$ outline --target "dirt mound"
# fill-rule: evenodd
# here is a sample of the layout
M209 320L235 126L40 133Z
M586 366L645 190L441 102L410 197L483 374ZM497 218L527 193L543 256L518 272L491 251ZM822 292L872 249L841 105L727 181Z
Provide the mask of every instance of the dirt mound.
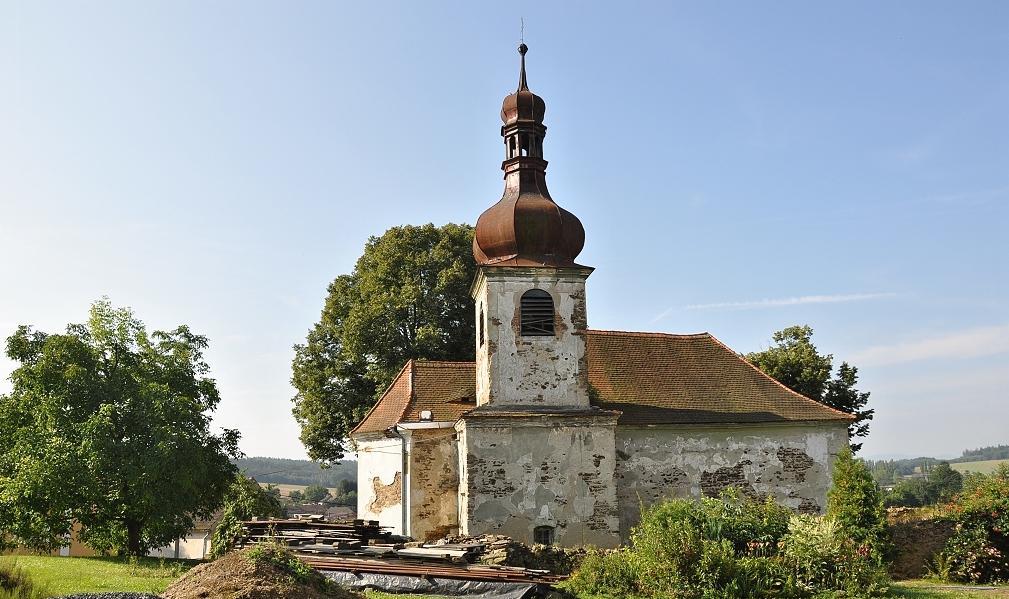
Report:
M299 562L291 553L282 550L253 548L248 550L232 552L212 562L200 565L190 570L161 595L165 599L359 599L363 596L335 585Z

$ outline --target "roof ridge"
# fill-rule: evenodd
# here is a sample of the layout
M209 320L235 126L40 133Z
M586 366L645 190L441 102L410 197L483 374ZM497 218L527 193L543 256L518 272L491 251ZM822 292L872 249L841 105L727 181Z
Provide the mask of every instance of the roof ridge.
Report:
M716 337L710 335L711 339L738 359L755 371L761 376L769 380L790 394L795 396L806 402L810 402L818 406L834 412L853 420L855 416L847 412L842 411L815 400L795 391L761 370L742 355L733 350Z
M620 331L613 330L587 329L586 332L592 334L619 336L654 337L659 338L713 338L710 332L704 332L683 334L656 332Z
M474 365L476 360L468 361L437 360L419 359L415 359L415 366L441 366L464 365Z

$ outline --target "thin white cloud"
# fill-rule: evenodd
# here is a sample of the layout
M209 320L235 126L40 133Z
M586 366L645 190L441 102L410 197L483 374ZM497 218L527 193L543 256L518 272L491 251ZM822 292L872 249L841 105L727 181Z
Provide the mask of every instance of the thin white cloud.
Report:
M879 299L895 297L896 293L889 292L887 293L869 293L822 295L814 295L735 302L725 302L702 304L694 304L683 306L688 310L712 310L723 309L738 310L757 309L814 304L841 303Z
M994 355L1009 352L1009 323L992 326L973 328L924 339L888 345L870 347L852 354L851 362L861 366L865 365L880 366L942 358L969 358Z

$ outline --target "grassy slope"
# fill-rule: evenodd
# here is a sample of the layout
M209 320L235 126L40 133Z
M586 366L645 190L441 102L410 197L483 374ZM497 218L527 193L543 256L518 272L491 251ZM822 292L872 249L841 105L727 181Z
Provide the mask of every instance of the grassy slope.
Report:
M989 460L969 462L951 463L951 468L962 473L967 471L988 474L992 473L1000 464L1009 463L1009 460L1004 459L1000 460Z
M127 591L160 593L186 570L198 563L178 560L161 560L145 558L133 563L121 558L90 558L35 556L0 556L0 562L14 561L27 571L33 581L51 595L57 595L81 592Z
M963 585L950 584L921 580L896 582L892 589L891 596L913 599L1000 599L1009 597L1009 587L1000 587L995 590L981 590L991 587L982 587L977 590L959 590L970 588Z

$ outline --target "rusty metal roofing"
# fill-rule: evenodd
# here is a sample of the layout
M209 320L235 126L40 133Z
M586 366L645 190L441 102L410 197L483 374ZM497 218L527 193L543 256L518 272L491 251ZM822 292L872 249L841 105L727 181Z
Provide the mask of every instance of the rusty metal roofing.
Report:
M617 423L625 425L668 424L713 424L812 421L850 421L853 417L796 393L763 373L709 333L681 335L588 330L586 334L590 381L596 392L592 402L597 408L622 412ZM419 421L421 410L431 410L436 421L454 421L475 407L475 362L411 361L402 371L378 404L352 433L379 432L401 423Z

